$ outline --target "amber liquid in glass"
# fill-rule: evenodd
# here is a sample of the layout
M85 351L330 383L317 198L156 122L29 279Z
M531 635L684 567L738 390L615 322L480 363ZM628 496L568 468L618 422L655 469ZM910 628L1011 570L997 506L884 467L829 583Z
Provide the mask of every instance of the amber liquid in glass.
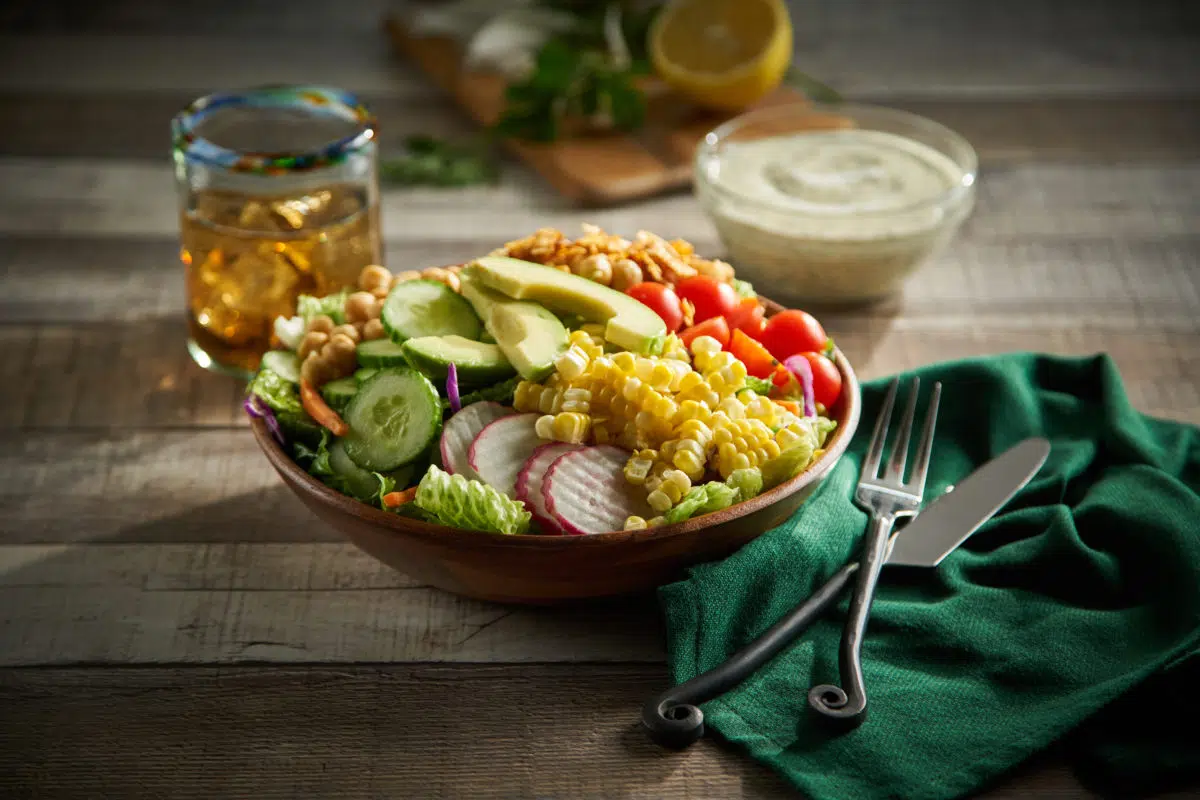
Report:
M279 345L272 330L276 316L293 316L298 294L323 296L354 284L362 267L382 261L377 204L370 204L366 189L346 185L336 185L289 195L264 196L206 189L195 194L191 207L183 212L181 259L185 267L189 334L193 349L198 348L217 366L244 375L255 371L264 352Z

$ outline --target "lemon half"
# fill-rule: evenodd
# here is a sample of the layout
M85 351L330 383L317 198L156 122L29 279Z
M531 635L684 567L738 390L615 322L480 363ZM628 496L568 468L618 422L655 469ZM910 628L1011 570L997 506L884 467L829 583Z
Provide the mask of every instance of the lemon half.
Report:
M789 13L782 0L673 0L659 15L650 31L649 50L653 67L665 82L703 107L724 110L740 110L755 103L780 85L791 63L793 43L793 33Z

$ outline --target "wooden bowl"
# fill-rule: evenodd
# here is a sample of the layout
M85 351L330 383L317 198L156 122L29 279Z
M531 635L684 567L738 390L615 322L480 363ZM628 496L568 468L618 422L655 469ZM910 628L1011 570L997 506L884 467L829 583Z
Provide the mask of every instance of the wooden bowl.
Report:
M844 453L856 429L860 413L860 392L856 377L846 358L839 350L834 359L843 377L843 393L830 413L838 424L822 456L801 474L767 492L723 510L675 524L639 531L573 536L508 535L458 529L400 517L355 500L325 486L296 464L271 436L261 420L252 420L252 433L273 467L307 507L365 552L413 578L457 594L502 603L549 604L643 592L681 577L685 566L723 558L761 534L785 521L812 493Z

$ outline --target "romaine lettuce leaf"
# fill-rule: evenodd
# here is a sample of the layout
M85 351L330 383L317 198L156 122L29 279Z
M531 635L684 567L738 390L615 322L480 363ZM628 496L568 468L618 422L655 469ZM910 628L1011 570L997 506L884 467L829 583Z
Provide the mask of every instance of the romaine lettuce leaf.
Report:
M325 315L330 316L336 326L345 323L344 310L344 304L350 292L346 289L339 292L322 297L307 295L300 295L297 299L297 314L302 317L306 326L316 316Z
M289 441L303 441L315 446L322 429L304 410L300 400L297 385L267 368L260 368L248 387L248 392L255 395L272 410L285 433Z
M454 527L511 534L520 534L529 531L531 515L522 504L511 499L485 483L467 479L461 475L450 475L432 464L418 486L415 502L421 508L435 517L437 522Z

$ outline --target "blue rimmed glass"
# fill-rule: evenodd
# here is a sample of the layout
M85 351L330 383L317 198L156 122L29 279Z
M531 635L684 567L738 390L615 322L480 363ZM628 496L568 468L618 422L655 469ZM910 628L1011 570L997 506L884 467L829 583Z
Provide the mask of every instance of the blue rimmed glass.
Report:
M337 89L308 86L272 86L206 96L185 107L172 121L173 153L181 216L181 259L184 265L188 313L189 351L201 366L246 376L254 371L262 354L273 346L273 322L276 316L292 314L298 294L326 295L352 285L362 267L382 260L375 119L353 95Z

